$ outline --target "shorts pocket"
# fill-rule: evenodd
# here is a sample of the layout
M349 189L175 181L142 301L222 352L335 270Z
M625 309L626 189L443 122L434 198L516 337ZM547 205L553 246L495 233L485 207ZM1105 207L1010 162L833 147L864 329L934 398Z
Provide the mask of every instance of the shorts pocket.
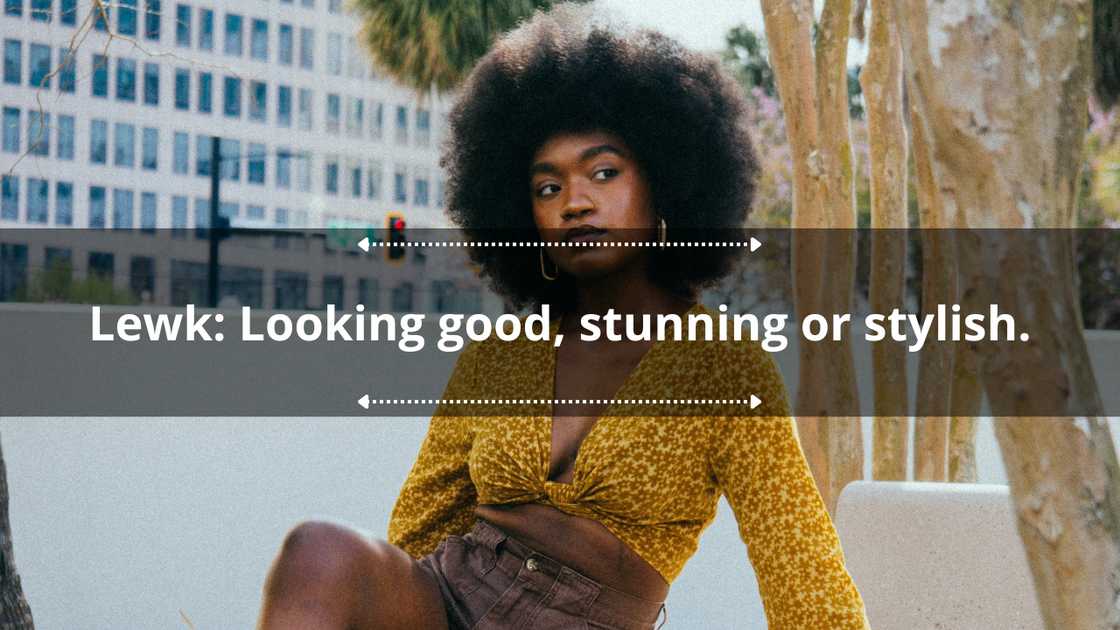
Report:
M463 597L471 595L483 585L483 580L496 563L496 556L492 550L467 538L456 536L451 536L445 539L440 562L441 569L449 585L456 592Z

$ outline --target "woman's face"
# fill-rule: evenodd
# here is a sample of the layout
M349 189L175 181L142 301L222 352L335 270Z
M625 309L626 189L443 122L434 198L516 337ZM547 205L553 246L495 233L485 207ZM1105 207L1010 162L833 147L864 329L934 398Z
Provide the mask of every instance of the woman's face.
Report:
M534 220L543 240L551 242L560 241L652 241L657 239L656 218L652 208L647 181L631 151L616 135L603 131L557 133L544 142L534 154L530 168L532 205ZM648 251L645 247L592 246L554 246L545 248L548 255L560 270L579 278L595 278L613 274L636 265L644 265Z

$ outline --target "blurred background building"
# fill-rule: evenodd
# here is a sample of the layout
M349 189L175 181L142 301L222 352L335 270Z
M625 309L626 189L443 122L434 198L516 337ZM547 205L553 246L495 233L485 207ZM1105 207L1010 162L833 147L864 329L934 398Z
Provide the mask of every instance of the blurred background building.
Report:
M19 289L36 284L36 272L64 266L76 279L97 276L140 301L163 305L206 304L206 228L210 227L211 169L219 170L221 180L219 215L229 219L240 235L223 244L220 299L265 308L315 308L328 303L410 311L456 308L455 282L429 275L426 279L406 278L388 285L368 276L372 256L361 255L353 228L384 227L393 216L406 220L409 230L448 227L442 211L443 177L437 162L449 98L434 91L422 95L376 73L358 41L359 20L344 10L342 0L278 0L273 2L126 0L92 4L78 0L4 0L0 228L80 228L121 233L120 237L88 233L79 238L90 246L38 243L36 247L13 231L2 239L0 299L19 299ZM105 241L123 237L123 234L152 234L151 244ZM478 310L478 283L467 289L465 309ZM305 233L282 239L262 230L291 229ZM220 164L213 164L212 138L219 138ZM420 249L406 255L424 266ZM177 258L153 252L177 250ZM262 229L260 239L245 229Z

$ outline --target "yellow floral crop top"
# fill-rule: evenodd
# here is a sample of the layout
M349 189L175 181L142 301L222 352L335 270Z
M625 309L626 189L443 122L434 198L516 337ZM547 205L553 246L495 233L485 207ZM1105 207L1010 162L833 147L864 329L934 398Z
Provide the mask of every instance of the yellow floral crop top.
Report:
M432 552L446 536L467 534L475 523L474 507L479 504L539 503L600 522L672 583L697 548L699 536L715 517L719 497L727 496L754 569L770 630L800 629L861 630L868 628L863 601L847 570L839 540L797 438L782 378L771 356L755 342L661 341L651 346L578 448L571 484L548 481L551 443L551 400L554 391L555 351L552 343L521 340L507 342L494 339L468 345L459 358L417 458L394 507L389 527L389 541L417 558ZM695 413L650 418L628 401L655 399L748 399L753 392L763 402L749 415L704 415ZM463 398L481 403L493 399L525 401L514 416L499 407L464 412Z

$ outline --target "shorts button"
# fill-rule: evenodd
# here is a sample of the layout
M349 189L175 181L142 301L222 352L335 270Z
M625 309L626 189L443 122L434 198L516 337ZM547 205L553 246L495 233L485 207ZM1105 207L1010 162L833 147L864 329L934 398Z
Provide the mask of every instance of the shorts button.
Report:
M538 565L537 561L533 558L526 559L525 568L529 571L534 572L538 570Z

